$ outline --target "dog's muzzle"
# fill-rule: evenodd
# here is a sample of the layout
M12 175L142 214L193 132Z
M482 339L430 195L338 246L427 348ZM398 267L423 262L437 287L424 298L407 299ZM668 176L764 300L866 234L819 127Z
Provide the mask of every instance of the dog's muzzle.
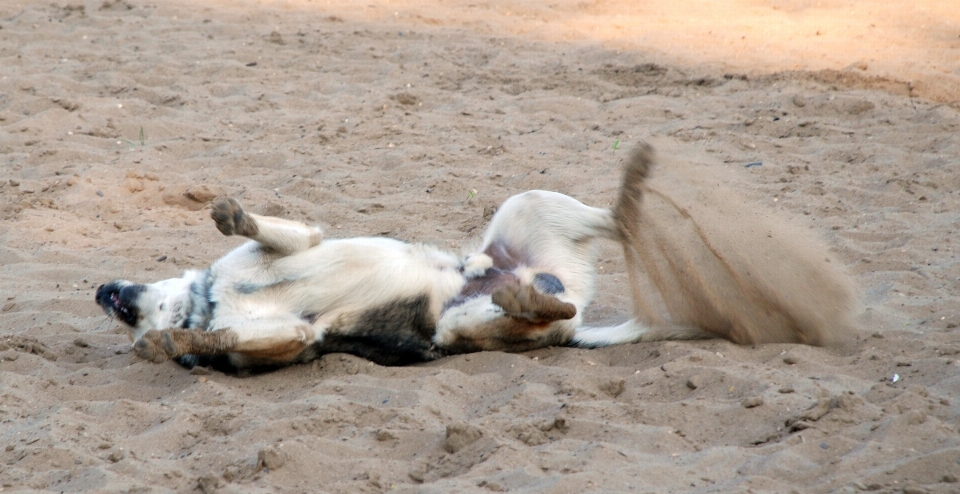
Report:
M117 319L132 327L136 326L140 316L138 308L136 303L139 296L146 288L142 285L138 285L115 281L102 285L97 289L95 297L97 304L101 306L108 315Z

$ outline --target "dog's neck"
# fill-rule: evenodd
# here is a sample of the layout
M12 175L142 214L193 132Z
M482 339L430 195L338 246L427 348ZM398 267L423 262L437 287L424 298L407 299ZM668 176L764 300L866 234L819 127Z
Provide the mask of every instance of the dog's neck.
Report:
M191 304L191 308L189 314L184 323L184 328L195 329L206 329L212 317L215 307L215 303L211 299L211 289L215 279L208 268L199 275L190 286L190 291L189 296Z

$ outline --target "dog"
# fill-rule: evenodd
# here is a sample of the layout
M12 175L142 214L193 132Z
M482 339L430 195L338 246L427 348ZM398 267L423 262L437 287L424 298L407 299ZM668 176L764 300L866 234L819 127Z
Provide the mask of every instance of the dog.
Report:
M477 251L462 258L425 244L412 244L389 238L324 239L322 230L296 221L247 213L234 198L220 200L212 206L211 216L221 233L250 239L202 271L188 269L182 277L145 285L117 279L98 287L95 300L109 316L127 325L137 356L158 363L172 358L185 367L207 365L234 370L267 368L306 362L330 352L348 352L382 365L404 365L461 353L491 350L518 352L554 345L601 346L639 338L645 331L635 320L612 328L583 328L583 312L595 294L596 239L624 240L621 210L594 208L561 193L536 190L509 197L495 213ZM622 194L638 194L652 164L651 155L641 153L628 163ZM620 200L633 204L638 198Z
M98 287L95 299L107 315L126 324L137 356L158 363L173 359L186 368L208 364L222 370L244 372L307 362L331 352L351 353L382 365L404 365L456 354L489 350L515 352L560 345L593 348L628 343L721 337L739 344L774 343L834 344L851 338L857 296L838 263L823 264L825 248L794 235L771 235L778 228L760 223L728 232L715 230L668 195L645 184L654 163L654 149L643 143L629 155L616 204L611 209L595 208L557 192L532 190L507 199L495 213L477 251L462 258L426 244L412 244L389 238L324 239L322 230L296 221L247 213L234 198L215 202L210 215L221 233L250 239L203 271L189 270L181 277L144 285L118 279ZM634 317L623 324L605 327L584 327L583 314L595 292L598 238L619 242L623 248L632 292ZM644 195L652 195L655 218L644 212ZM650 300L659 294L662 310Z

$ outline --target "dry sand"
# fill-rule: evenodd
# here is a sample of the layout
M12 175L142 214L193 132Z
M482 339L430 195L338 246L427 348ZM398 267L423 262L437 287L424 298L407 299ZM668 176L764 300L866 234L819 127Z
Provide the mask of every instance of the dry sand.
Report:
M3 490L110 491L456 492L960 492L960 299L956 253L960 180L959 15L952 2L826 2L734 0L721 12L700 1L656 10L629 2L560 2L534 9L517 2L204 3L97 1L66 4L4 0L0 6L0 484ZM524 354L480 353L404 368L383 368L345 354L255 377L192 374L171 363L156 366L133 357L124 329L106 318L92 300L96 285L116 277L150 281L206 265L240 242L217 234L204 208L211 197L229 192L258 212L317 222L332 236L385 235L462 250L477 241L493 208L513 193L535 188L558 190L600 207L614 202L620 163L634 143L651 136L670 142L670 159L710 167L719 183L748 198L741 207L778 212L822 238L854 277L865 299L857 342L843 350L781 344L743 347L720 341L643 344L596 350L550 348ZM622 255L616 245L603 246L601 288L588 320L611 323L628 317L630 304Z

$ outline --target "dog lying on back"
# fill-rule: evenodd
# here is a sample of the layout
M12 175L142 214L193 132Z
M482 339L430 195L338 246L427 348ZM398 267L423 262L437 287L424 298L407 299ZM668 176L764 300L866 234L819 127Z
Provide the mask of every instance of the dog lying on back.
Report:
M98 287L95 299L108 315L128 325L137 356L156 362L175 359L184 366L213 363L222 368L259 368L306 362L330 352L347 352L384 365L401 365L461 353L486 350L521 351L553 345L576 344L584 309L593 298L596 276L594 239L622 239L614 211L590 207L564 194L532 190L509 198L494 215L478 252L462 258L425 244L412 244L388 238L324 239L321 229L293 221L248 213L232 198L215 203L211 215L221 233L251 239L202 271L188 270L183 277L143 285L119 279ZM643 181L650 162L631 162L631 179Z
M685 308L664 316L644 312L647 306L636 277L641 264L658 267L643 256L651 240L645 236L640 208L645 182L653 163L652 148L641 144L627 162L618 200L613 210L590 207L564 194L534 190L509 198L494 215L478 251L463 258L424 244L411 244L388 238L323 239L322 230L299 222L247 213L233 198L215 203L211 215L221 233L250 239L203 271L189 270L181 277L145 285L119 279L98 287L96 301L108 315L128 325L137 355L157 363L172 359L187 367L212 364L222 370L247 370L307 362L329 352L347 352L387 366L431 360L453 354L490 350L518 352L554 345L593 347L641 341L724 337L739 343L751 343L736 332L740 320L751 323L750 313L777 311L760 296L742 317L728 313L713 318L716 308L701 302L709 287L687 286L698 266L669 264L673 279L659 273L653 280L666 299L665 286L684 285L668 295L679 298L666 306ZM583 327L582 314L595 293L596 238L620 241L626 253L634 291L635 318L615 327ZM819 343L802 337L821 328L771 327L769 341Z

